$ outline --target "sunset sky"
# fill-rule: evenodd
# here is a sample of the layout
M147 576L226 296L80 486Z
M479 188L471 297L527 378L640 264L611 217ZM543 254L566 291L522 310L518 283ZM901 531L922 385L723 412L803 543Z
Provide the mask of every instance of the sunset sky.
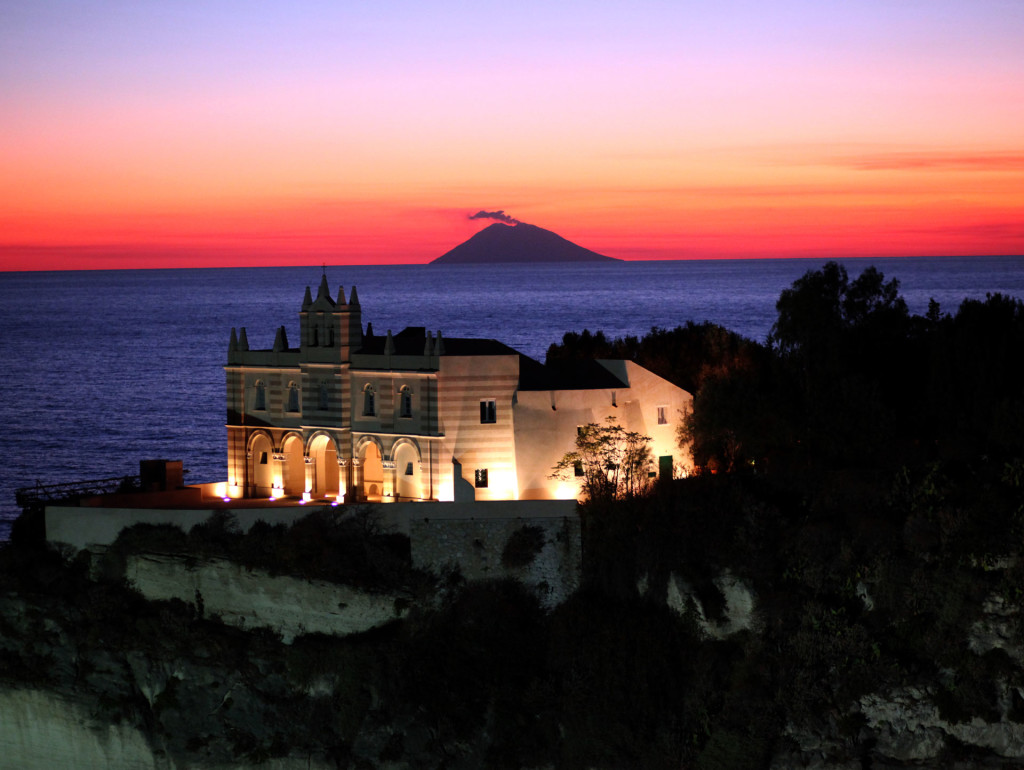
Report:
M602 253L626 259L977 254L1024 254L1024 1L956 0L573 2L222 2L215 0L87 2L27 1L0 3L0 270L257 265L423 263L438 256L489 224L468 216L481 209L502 211Z

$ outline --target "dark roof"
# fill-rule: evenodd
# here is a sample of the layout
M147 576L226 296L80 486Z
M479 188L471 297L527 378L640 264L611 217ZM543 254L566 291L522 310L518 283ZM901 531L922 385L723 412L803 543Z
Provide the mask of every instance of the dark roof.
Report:
M501 342L491 339L463 338L447 338L442 334L444 355L469 356L521 355L516 350ZM400 332L392 335L395 355L423 355L426 338L426 327L407 327ZM364 336L359 353L383 355L387 336L376 334L370 337ZM436 346L436 335L433 342Z
M543 364L520 353L502 342L491 339L463 338L446 338L442 335L445 356L491 356L514 355L519 356L520 366L519 389L525 391L615 389L628 387L628 383L623 381L607 368L595 360L565 361ZM426 327L407 327L397 334L392 335L395 355L423 355L426 337ZM383 356L387 335L375 335L364 338L359 353Z
M608 369L595 360L563 361L543 364L523 356L521 360L519 389L525 391L610 389L625 388L629 385L620 379Z

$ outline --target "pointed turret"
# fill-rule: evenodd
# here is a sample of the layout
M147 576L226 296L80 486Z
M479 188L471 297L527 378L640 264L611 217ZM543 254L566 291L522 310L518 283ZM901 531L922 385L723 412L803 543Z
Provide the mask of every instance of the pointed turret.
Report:
M374 336L373 328L372 326L372 322L368 322L366 328L365 336L369 338Z
M322 276L320 284L318 289L317 300L318 301L325 298L333 304L334 304L330 297L330 292L325 272Z
M278 328L273 348L274 352L282 352L288 350L288 345L285 327L283 325Z
M426 335L424 348L423 355L428 357L434 355L434 349L433 342L432 333L428 331Z
M246 327L242 326L240 330L238 338L237 349L240 351L249 351L249 344L247 338Z
M388 329L384 347L384 355L391 356L395 354L395 347L391 329Z
M436 356L441 356L445 354L444 344L442 336L441 330L438 330L436 339L435 352Z
M236 330L233 326L231 330L228 350L229 354L238 351L238 340Z
M355 285L353 285L350 295L349 300L349 306L359 307L359 302Z
M308 359L320 363L349 361L352 352L361 348L363 336L358 301L354 287L349 302L345 301L344 286L338 286L337 303L331 296L328 280L325 273L321 276L315 300L308 286L300 315L300 348Z

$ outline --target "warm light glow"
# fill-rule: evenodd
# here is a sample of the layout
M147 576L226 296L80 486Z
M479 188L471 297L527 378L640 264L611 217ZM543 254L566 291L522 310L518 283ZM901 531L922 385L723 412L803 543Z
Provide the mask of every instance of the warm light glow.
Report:
M307 491L302 494L302 500L301 500L303 503L311 501L312 497L311 492Z
M273 495L272 495L268 497L268 500L272 502L276 501L278 499Z
M556 486L554 490L554 499L578 499L580 493L579 486L568 481L560 481Z

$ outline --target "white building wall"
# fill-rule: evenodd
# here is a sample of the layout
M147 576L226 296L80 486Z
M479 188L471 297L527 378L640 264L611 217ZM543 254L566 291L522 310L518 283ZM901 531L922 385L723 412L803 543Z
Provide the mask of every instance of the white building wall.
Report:
M693 400L690 394L633 362L602 362L630 384L629 388L546 391L519 391L514 412L514 435L520 499L570 498L579 496L580 486L575 478L561 479L552 478L553 469L563 456L574 449L578 427L591 423L604 424L610 417L623 428L649 437L654 464L651 471L658 473L658 457L672 457L677 476L692 471L692 458L678 446L677 428ZM659 407L663 408L666 424L658 423Z

